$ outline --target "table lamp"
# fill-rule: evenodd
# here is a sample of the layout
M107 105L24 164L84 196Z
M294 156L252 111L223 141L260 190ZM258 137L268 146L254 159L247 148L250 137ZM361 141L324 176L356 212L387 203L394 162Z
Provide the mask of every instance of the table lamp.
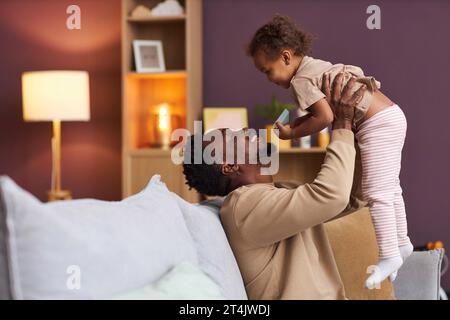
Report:
M61 189L61 167L60 163L61 155L61 121L89 121L90 117L89 82L89 76L87 72L83 71L37 71L23 73L22 80L23 116L25 121L53 121L52 152L52 170L51 189L48 193L48 201L71 199L71 195L70 191Z

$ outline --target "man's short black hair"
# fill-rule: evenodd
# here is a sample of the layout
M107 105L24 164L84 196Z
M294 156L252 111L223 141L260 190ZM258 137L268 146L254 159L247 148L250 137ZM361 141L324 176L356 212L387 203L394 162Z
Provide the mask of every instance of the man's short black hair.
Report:
M194 162L195 142L194 135L190 135L187 139L185 151L190 153L185 155L185 159L190 156L190 163L183 162L183 172L186 179L186 183L189 187L189 189L195 188L199 193L210 196L225 196L229 193L229 189L231 181L231 178L222 174L220 164L207 164L202 160L200 164L195 164ZM196 146L201 148L201 153L203 156L203 145L199 146Z

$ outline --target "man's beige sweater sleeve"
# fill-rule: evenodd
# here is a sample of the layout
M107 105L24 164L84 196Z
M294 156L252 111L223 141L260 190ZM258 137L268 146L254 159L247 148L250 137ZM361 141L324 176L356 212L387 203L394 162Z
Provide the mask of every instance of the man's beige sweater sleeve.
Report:
M294 189L277 188L271 184L264 184L259 188L244 186L234 191L240 192L238 197L233 197L236 201L233 205L234 221L243 238L259 246L263 246L271 244L292 236L300 232L329 220L342 212L348 203L352 186L355 158L354 135L350 130L339 129L332 132L331 142L328 147L324 162L318 175L312 183L302 185Z

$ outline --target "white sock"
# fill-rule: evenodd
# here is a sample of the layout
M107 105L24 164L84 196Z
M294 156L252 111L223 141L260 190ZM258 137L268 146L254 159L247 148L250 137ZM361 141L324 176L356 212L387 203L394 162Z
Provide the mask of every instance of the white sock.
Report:
M414 248L410 241L409 243L405 245L399 246L399 250L402 258L404 262L412 253Z
M365 286L369 289L373 289L380 286L381 282L383 281L392 274L397 272L396 271L400 268L403 262L401 255L389 258L380 259L376 267L366 281Z
M394 282L398 274L398 271L393 272L390 276L389 274L389 280L392 282Z
M400 246L399 247L400 254L402 258L403 262L411 255L414 249L414 248L410 241L408 244ZM392 283L396 278L397 276L397 271L396 271L390 275L389 278Z

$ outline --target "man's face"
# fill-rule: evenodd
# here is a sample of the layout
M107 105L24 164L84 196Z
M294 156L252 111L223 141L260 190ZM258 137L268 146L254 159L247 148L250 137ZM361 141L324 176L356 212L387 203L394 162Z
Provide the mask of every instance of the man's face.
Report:
M240 171L241 178L250 177L255 181L271 181L271 176L277 173L279 167L278 154L270 152L272 150L266 142L265 135L265 130L260 130L259 133L264 134L261 139L256 130L246 128L239 130L234 130L222 128L213 130L205 134L203 141L203 157L206 163L213 164L221 164L223 174Z
M222 159L223 163L255 166L259 167L261 166L266 167L270 165L271 158L271 145L266 143L267 140L260 138L259 134L262 134L265 139L266 135L264 130L264 134L253 129L245 128L239 130L235 130L224 128L212 130L204 136L209 136L208 141L205 141L203 147L208 146L209 151L214 149L214 157ZM221 152L222 156L216 155L217 151ZM216 136L223 138L217 141Z
M223 128L215 130L215 131L220 133L223 139L222 141L222 145L221 147L217 141L207 142L207 144L212 144L217 146L217 148L221 148L223 153L223 161L228 163L231 161L227 161L227 151L233 151L233 154L229 154L229 156L233 156L232 163L243 164L248 165L250 164L259 165L257 159L257 155L259 152L259 137L254 134L251 138L249 134L248 128L244 128L240 130L233 130ZM253 148L250 147L251 144Z
M274 83L286 89L290 88L290 83L292 76L292 71L290 67L286 63L281 54L276 60L269 59L265 53L260 49L253 58L254 63L256 68L266 75L269 81Z

